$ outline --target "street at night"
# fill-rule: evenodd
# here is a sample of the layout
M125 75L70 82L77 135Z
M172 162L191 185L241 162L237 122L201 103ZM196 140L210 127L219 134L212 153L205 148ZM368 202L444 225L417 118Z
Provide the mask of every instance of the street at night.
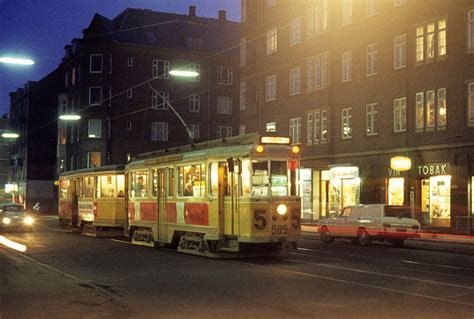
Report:
M394 248L389 245L373 243L370 247L360 247L343 240L328 245L322 243L314 233L306 233L297 250L292 250L288 256L283 258L213 259L182 254L169 250L130 245L125 239L94 238L66 232L58 227L56 217L43 217L33 233L10 233L2 234L8 239L27 246L27 252L20 253L4 247L0 248L1 277L2 289L0 293L1 318L127 318L131 317L152 318L188 317L199 318L431 318L472 318L474 313L474 251L470 245L407 241L404 248Z

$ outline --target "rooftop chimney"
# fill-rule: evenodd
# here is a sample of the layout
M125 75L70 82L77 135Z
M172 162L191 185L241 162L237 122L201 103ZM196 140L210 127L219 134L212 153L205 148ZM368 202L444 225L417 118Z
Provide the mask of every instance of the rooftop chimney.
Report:
M219 20L221 20L225 21L226 19L226 10L219 10L218 16Z
M189 7L189 16L192 17L196 17L196 6L192 5L190 6Z

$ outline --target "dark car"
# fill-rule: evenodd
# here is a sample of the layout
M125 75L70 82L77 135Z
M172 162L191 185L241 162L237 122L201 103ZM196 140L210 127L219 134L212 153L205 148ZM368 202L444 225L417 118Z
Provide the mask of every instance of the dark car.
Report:
M23 205L16 203L2 203L0 206L0 230L24 230L29 231L33 230L34 218L26 213Z

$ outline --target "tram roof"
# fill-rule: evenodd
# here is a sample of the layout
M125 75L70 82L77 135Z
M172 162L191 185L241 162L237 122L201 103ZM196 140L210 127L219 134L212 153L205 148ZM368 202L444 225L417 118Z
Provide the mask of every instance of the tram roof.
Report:
M60 174L60 177L66 176L70 176L80 174L94 173L113 172L121 172L123 173L125 169L125 164L121 164L119 165L109 165L97 167L89 168L82 169L64 172Z

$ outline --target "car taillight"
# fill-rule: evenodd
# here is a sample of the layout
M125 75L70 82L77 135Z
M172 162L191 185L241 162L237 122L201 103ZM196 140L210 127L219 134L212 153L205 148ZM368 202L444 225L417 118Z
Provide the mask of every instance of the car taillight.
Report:
M383 227L388 228L392 227L391 226L391 224L389 223L383 223Z
M420 227L418 225L414 225L413 227L412 225L412 229L418 230Z

